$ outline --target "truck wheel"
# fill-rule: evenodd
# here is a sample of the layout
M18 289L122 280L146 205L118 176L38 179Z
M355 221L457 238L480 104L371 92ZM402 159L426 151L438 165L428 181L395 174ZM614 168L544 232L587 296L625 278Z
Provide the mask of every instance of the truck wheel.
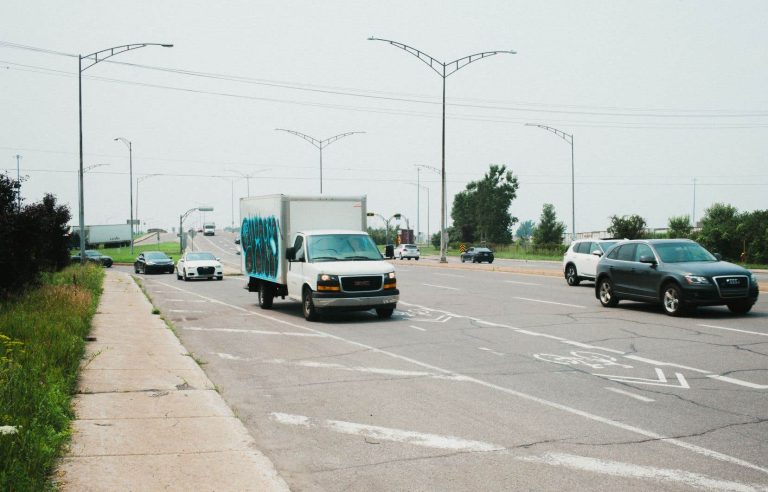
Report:
M380 308L375 308L378 318L383 319L387 319L391 317L394 311L394 307L384 307Z
M305 288L303 292L302 299L302 308L304 316L307 321L315 321L319 318L316 310L312 301L312 293L309 288Z
M270 286L264 282L260 282L260 288L259 286L258 296L259 306L263 309L271 309L273 303L274 295L274 291L271 286Z

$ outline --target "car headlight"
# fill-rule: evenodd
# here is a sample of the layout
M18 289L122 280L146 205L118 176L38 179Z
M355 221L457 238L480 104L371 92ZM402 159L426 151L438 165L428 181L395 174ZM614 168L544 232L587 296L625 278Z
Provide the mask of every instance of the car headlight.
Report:
M704 276L692 275L685 275L684 277L687 283L691 285L696 285L709 284L709 280L705 277Z
M218 268L222 268L222 265L219 263L217 263L213 266L218 269Z
M340 292L340 283L338 275L324 274L319 274L317 282L317 291L331 291Z

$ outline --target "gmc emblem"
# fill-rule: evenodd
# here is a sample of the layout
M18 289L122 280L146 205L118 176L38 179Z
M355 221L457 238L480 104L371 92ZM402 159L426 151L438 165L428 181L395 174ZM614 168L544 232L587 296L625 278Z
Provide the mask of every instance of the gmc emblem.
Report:
M369 286L370 285L370 281L359 280L353 282L354 286L359 287L365 286Z

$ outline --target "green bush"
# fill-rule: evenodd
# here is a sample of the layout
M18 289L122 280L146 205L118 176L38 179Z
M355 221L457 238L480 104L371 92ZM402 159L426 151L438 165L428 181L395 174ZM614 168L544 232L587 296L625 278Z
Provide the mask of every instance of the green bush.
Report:
M74 391L80 362L84 352L84 338L90 330L90 322L98 304L104 273L98 266L70 266L61 272L44 274L41 285L14 299L0 301L0 425L6 432L0 432L0 490L39 490L51 488L48 478L56 459L69 438L69 426L73 415L70 402Z

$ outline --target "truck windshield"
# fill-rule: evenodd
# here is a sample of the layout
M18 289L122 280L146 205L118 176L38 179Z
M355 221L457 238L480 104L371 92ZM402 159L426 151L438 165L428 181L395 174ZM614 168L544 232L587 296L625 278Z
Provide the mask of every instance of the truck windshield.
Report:
M324 235L308 236L308 261L312 262L331 261L356 261L381 260L382 256L369 236L365 234L330 234Z

